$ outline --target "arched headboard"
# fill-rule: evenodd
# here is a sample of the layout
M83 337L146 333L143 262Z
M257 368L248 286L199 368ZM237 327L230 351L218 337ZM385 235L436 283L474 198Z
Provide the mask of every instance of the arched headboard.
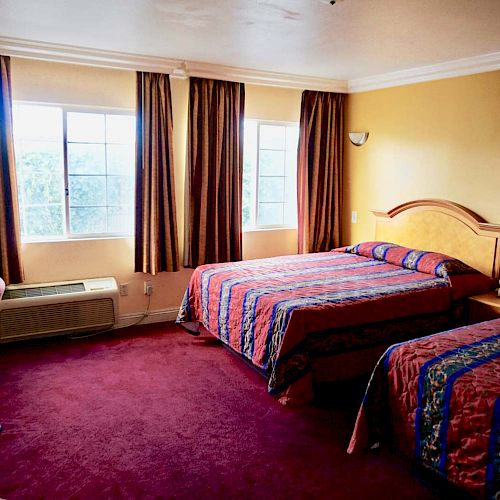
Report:
M393 242L408 247L444 253L460 260L489 276L500 278L500 224L490 224L469 209L450 201L434 199L422 199L408 202L400 205L387 212L377 211L372 212L376 217L376 240Z

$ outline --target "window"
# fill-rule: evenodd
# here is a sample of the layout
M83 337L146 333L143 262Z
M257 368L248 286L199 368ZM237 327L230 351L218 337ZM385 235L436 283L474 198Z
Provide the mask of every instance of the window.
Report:
M13 110L14 134L20 215L23 240L36 240L69 237L97 237L117 235L132 235L134 211L135 117L131 114L79 111L64 107L15 103Z
M296 166L298 135L298 124L275 123L247 120L245 124L244 149L243 194L243 229L287 227L296 227L297 221L297 197Z

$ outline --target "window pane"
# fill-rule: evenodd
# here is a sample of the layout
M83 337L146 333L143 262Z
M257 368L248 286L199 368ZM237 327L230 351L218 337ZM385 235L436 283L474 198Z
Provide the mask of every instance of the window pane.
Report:
M135 164L135 116L130 115L77 112L66 112L60 107L41 105L14 104L13 108L16 157L22 235L28 237L65 236L64 156L63 117L66 116L67 132L67 155L70 213L70 231L78 235L112 232L131 233L133 229L134 182Z
M108 207L108 232L112 233L133 234L134 212L132 206L125 207L124 205L120 207Z
M283 225L283 203L259 203L258 218L258 224L263 226L268 225Z
M135 140L135 117L128 115L106 115L106 142L110 143L129 144L134 144Z
M108 200L107 198L108 205L132 205L134 202L134 181L133 177L127 176L109 176L107 185L108 195Z
M106 172L105 146L100 144L90 144L68 143L67 147L68 151L68 170L69 174L105 174Z
M70 229L72 233L79 234L98 234L107 232L106 215L106 207L79 207L70 209Z
M64 232L64 184L62 114L61 108L51 106L18 104L13 106L14 134L19 201L19 209L21 221L21 233L23 237L36 238L63 236Z
M285 149L285 126L261 125L260 130L260 149Z
M261 124L256 120L245 121L244 154L242 221L244 227L255 226L296 226L297 212L296 177L297 145L299 130L298 125L276 124ZM257 174L257 157L259 161Z
M259 180L259 202L284 202L284 177L261 177Z
M295 126L289 126L287 127L286 128L286 149L289 151L294 151L296 155L298 145L299 127Z
M244 228L250 226L251 224L251 206L247 204L245 206L245 203L242 207L242 223Z
M135 167L135 149L133 145L106 145L107 155L107 173L110 174L134 175Z
M284 206L284 224L288 226L296 227L297 223L297 204L295 200L293 203L285 203Z
M296 169L297 161L297 154L294 150L294 152L287 151L286 153L285 168L285 175L296 178L297 176L297 167Z
M256 166L257 158L257 122L253 121L246 121L244 127L244 155L243 178L242 205L242 221L243 227L247 227L255 223L254 209L255 203Z
M24 215L26 224L25 229L25 237L47 237L62 236L64 232L63 215L63 209L62 205L53 205L51 206L44 206L34 207L26 206L24 209Z
M289 203L297 203L297 180L295 175L290 175L285 178L285 201Z
M257 122L252 120L247 120L249 121L245 121L244 128L244 140L245 156L253 157L256 158L257 144Z
M60 143L52 142L44 142L20 140L15 140L15 145L16 165L18 170L24 172L35 172L54 173L63 176L63 160L62 137Z
M261 150L259 160L259 175L264 176L284 176L284 171L285 155L283 151Z
M106 176L69 176L69 184L70 206L106 206Z
M13 118L14 136L18 139L24 139L46 141L62 141L62 109L57 107L47 106L18 104L13 107Z
M104 114L67 112L67 140L70 142L80 142L101 143L105 143L105 118Z
M135 116L93 113L68 113L68 140L78 142L68 143L68 153L70 200L70 230L76 234L121 233L131 233L134 198L135 147ZM93 220L85 221L86 216Z
M24 239L26 235L26 234L25 211L23 203L19 203L19 210L20 224L20 228L21 238Z
M22 186L20 190L23 194L23 203L26 205L45 205L54 203L58 204L63 203L63 180L61 176L57 175L49 175L41 173L29 173L22 176Z

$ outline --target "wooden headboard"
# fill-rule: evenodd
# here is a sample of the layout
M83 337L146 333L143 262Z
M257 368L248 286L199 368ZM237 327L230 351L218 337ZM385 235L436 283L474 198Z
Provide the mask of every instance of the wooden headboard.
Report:
M398 206L387 212L377 211L372 212L376 217L376 240L392 242L408 247L444 253L454 257L468 264L483 273L498 279L500 275L500 224L490 224L470 210L458 204L449 201L434 199L423 199L409 202Z

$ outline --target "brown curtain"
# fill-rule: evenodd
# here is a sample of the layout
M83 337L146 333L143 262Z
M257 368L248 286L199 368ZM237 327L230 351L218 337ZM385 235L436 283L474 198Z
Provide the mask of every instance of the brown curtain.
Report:
M241 260L242 256L242 184L243 148L244 84L191 77L189 99L188 147L188 158L186 176L186 211L184 264L188 267L195 267L201 264Z
M135 232L135 271L153 274L163 271L178 271L179 261L176 214L172 137L173 130L170 85L168 75L152 73L137 72L137 123L136 146L136 209Z
M343 112L344 94L305 90L302 95L297 170L298 168L298 249L300 253L328 251L340 245L341 231L343 151Z
M21 283L24 279L24 274L21 259L20 226L15 165L12 119L12 100L10 66L10 57L0 56L0 276L7 283Z

